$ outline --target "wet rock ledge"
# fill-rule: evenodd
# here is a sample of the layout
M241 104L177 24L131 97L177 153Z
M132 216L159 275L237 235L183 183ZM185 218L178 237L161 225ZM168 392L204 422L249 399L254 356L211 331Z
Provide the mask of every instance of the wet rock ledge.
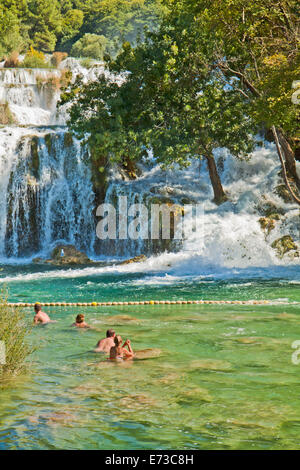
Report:
M51 253L50 259L46 259L38 257L33 259L32 262L35 264L44 264L58 266L86 265L90 264L97 265L102 265L107 263L93 261L84 253L78 250L72 245L66 245L60 244L55 247ZM117 263L122 265L127 264L146 261L146 255L140 255L133 258ZM61 256L62 249L64 254L65 255Z

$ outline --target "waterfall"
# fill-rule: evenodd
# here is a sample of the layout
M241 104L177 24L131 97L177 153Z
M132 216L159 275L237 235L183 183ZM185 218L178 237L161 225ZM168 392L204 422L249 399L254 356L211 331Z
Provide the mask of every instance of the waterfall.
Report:
M48 130L36 130L34 134L23 133L18 139L13 149L6 145L10 152L5 158L0 158L1 177L0 181L1 199L0 244L0 254L15 257L30 256L38 252L46 252L58 241L74 244L79 248L89 252L92 251L95 231L93 213L94 196L91 181L88 152L64 129L54 131ZM7 131L6 138L10 143L13 138L13 134Z
M62 70L18 69L0 69L0 104L5 105L13 117L13 122L0 129L0 257L30 257L38 253L48 255L50 249L58 242L70 243L89 253L93 252L95 228L94 212L94 197L88 151L73 137L64 126L56 127L64 118L57 113L56 106L59 96L59 88L57 84L62 74Z
M13 122L18 125L33 125L37 126L44 125L51 125L59 123L56 114L56 106L59 96L59 84L62 74L61 70L33 69L0 69L0 103L8 105L13 118Z
M68 58L55 70L0 69L0 119L9 121L11 112L13 122L3 122L0 128L0 258L18 258L49 255L52 248L58 243L69 243L93 256L97 255L131 257L141 254L151 255L166 252L170 253L160 257L163 266L178 262L180 269L200 271L206 262L229 267L266 266L278 263L300 263L296 253L289 253L279 262L271 245L273 241L285 235L291 235L299 247L299 208L291 202L280 197L276 191L282 184L278 159L273 146L268 144L256 149L249 161L236 159L223 149L216 150L215 155L222 182L230 197L226 203L218 207L211 201L213 196L206 165L194 161L188 169L163 171L150 157L139 164L139 176L134 180L129 180L119 167L112 169L106 180L107 187L104 202L117 208L117 221L119 216L118 203L120 197L127 196L128 208L133 204L146 206L150 219L150 208L152 204L182 205L202 203L205 209L200 221L204 228L204 245L199 234L191 232L189 240L173 240L133 238L110 240L99 240L96 236L96 205L100 203L94 191L89 151L69 133L65 125L65 110L57 110L56 105L59 98L59 83L66 69L71 69L74 77L78 73L83 73L85 81L94 80L98 69L84 70L74 59ZM274 210L278 216L274 227L270 233L263 232L258 220L264 213L266 206Z
M150 231L151 225L151 204L163 204L168 200L162 196L155 195L150 191L151 187L151 178L145 188L144 180L121 182L112 177L110 184L107 190L104 204L110 204L116 209L117 233L117 240L105 239L97 243L100 252L109 255L128 258L143 254L148 255L156 254L165 251L177 252L182 245L181 241L177 240L173 238L164 240L162 239L151 239L151 235ZM119 205L120 198L126 196L127 210L135 204L137 210L134 215L127 217L127 229L132 221L136 218L142 205L147 209L148 215L148 238L142 237L140 225L137 229L137 236L136 240L129 236L125 239L118 238L119 230L119 218L121 209ZM176 197L167 201L171 204L180 204Z

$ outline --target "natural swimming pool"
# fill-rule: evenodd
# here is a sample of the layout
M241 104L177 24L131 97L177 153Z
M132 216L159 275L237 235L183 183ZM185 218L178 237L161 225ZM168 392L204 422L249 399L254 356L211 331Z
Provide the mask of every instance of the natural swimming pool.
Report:
M127 307L86 310L87 319L103 333L69 329L76 310L69 308L61 309L55 313L45 308L59 322L43 327L36 327L32 333L32 340L39 348L34 356L33 372L31 376L19 379L13 387L1 391L0 416L0 448L5 449L129 449L230 449L299 448L300 409L298 367L291 362L291 342L300 338L297 310L291 306L287 308L258 306L229 307L201 306L135 306ZM131 338L135 350L153 347L161 349L161 355L150 359L112 364L107 362L103 356L89 352L108 327L114 327L122 336Z
M300 402L299 366L292 363L293 341L300 339L299 314L299 280L295 274L284 280L242 279L174 282L167 278L163 286L154 276L151 284L150 276L134 275L56 279L43 278L9 282L10 300L47 301L55 296L56 300L81 301L85 298L111 300L154 298L199 298L280 299L273 305L161 305L66 308L45 307L45 311L58 322L42 327L34 327L29 340L38 347L32 358L31 373L14 381L10 387L0 390L0 449L280 449L299 448ZM96 343L110 326L125 339L129 337L135 350L154 348L162 351L158 357L130 362L108 364L103 356L91 352ZM76 330L69 327L78 312L85 313L87 321L98 330ZM33 312L27 308L27 322L31 324Z

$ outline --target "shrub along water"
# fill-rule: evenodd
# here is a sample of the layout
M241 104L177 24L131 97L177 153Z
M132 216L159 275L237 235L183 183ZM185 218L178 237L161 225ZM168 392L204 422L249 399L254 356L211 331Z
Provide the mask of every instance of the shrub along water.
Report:
M7 381L9 379L23 372L26 368L26 360L33 351L33 348L29 345L28 336L31 330L25 322L25 314L23 310L19 308L13 308L8 305L7 300L7 292L2 292L0 296L0 341L4 342L5 348L5 359L2 357L0 367L0 385Z

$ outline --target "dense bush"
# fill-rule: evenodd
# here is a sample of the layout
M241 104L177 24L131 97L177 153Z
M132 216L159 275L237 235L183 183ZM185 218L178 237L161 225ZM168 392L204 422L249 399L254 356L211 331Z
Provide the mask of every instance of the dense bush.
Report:
M26 360L33 350L28 344L27 337L31 329L26 325L24 312L19 308L8 307L6 295L5 294L0 297L0 341L4 341L6 355L5 364L0 365L0 383L24 371Z
M76 57L85 57L97 59L102 60L108 41L105 37L101 35L91 34L87 33L79 40L72 46L71 54Z
M30 49L26 54L24 60L21 65L22 67L31 68L45 68L49 67L49 65L46 61L45 56L43 53L36 50L32 47L30 47Z

